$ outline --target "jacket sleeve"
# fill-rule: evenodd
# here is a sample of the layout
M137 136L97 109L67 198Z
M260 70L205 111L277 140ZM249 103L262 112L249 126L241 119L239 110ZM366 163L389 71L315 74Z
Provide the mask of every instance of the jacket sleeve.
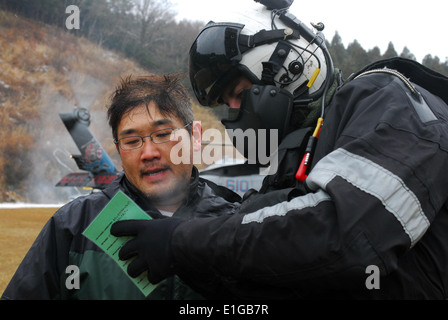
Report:
M242 297L262 297L269 298L307 296L335 290L365 287L366 267L376 265L383 276L396 270L400 258L417 244L447 200L448 188L445 176L441 174L448 166L448 107L438 98L419 87L424 99L416 101L394 76L368 75L345 85L335 97L328 110L316 152L317 161L305 182L311 192L275 203L268 201L269 205L254 211L212 219L191 221L180 226L173 235L173 250L179 273L188 277L195 273L210 274L209 283L218 281L232 292ZM272 194L258 195L257 201L261 203Z
M19 266L8 285L3 294L1 299L12 300L33 300L60 299L61 275L65 275L65 269L68 264L68 236L61 227L60 222L61 212L65 209L61 209L52 217L51 217L39 234Z

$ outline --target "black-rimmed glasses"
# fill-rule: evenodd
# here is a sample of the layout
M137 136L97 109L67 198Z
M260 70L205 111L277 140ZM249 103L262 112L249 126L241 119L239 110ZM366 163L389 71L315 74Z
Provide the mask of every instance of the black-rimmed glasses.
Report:
M176 129L170 128L161 129L153 132L147 136L130 136L119 139L113 142L118 145L122 150L127 151L142 148L144 141L144 139L149 137L151 141L155 144L160 144L168 142L176 139L175 132L182 129L186 128L192 124L192 121L184 126Z

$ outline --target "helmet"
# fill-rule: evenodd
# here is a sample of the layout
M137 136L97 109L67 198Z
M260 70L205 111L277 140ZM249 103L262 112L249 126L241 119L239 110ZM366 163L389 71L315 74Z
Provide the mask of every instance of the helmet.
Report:
M286 89L296 98L307 94L311 96L306 99L316 100L315 92L319 92L325 82L328 73L332 72L329 68L326 55L325 40L320 32L315 34L301 22L285 9L275 9L271 10L264 6L255 3L252 9L232 16L232 22L216 22L210 21L201 31L191 47L189 66L190 80L195 94L201 105L212 107L222 104L220 97L221 92L226 83L237 74L242 74L248 77L253 83L274 85ZM300 90L304 85L309 88Z
M326 47L320 24L315 26L319 32L315 33L289 12L287 8L275 8L254 3L251 9L231 16L233 22L219 22L211 21L204 27L195 40L190 49L189 70L190 81L194 92L201 105L211 107L222 105L221 93L234 77L243 75L253 83L253 88L243 94L240 112L231 118L222 121L227 128L248 129L247 125L257 129L266 129L275 128L279 130L278 135L280 140L295 127L300 127L299 123L290 124L289 119L294 118L295 109L306 106L311 102L317 100L322 96L333 80L333 68L330 56ZM301 115L302 123L306 115ZM271 97L265 99L259 97Z

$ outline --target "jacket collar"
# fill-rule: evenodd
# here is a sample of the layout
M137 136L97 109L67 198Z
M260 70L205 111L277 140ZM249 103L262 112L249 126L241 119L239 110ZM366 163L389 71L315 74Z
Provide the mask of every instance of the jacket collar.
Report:
M115 180L107 187L102 192L110 199L120 190L124 192L146 212L155 218L161 216L161 215L157 208L153 204L148 201L143 193L128 181L124 172L120 172ZM197 200L201 195L203 188L204 184L200 182L198 169L193 165L188 194L181 207L189 206Z

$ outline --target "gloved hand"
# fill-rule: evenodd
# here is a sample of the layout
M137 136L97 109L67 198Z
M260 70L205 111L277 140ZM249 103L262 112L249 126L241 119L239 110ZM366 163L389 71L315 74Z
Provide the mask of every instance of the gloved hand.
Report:
M111 234L118 237L123 236L136 236L130 240L120 249L119 254L120 260L126 260L134 256L137 257L128 265L127 272L132 277L136 277L147 269L148 271L148 279L151 283L155 284L168 277L174 274L173 267L173 261L171 249L171 237L174 230L184 220L173 218L164 218L152 220L124 220L114 223L111 228Z

